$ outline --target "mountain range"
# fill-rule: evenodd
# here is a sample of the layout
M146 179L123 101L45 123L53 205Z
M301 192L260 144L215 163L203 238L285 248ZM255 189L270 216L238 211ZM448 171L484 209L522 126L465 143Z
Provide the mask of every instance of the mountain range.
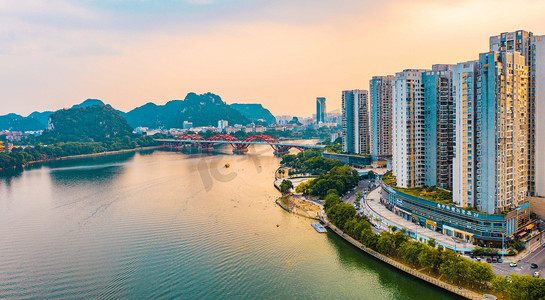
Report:
M210 93L201 94L189 93L184 100L172 100L163 105L158 105L151 102L127 112L118 111L133 128L141 126L151 128L182 128L184 121L192 122L194 126L217 126L219 120L227 120L231 125L236 124L244 125L253 122L264 121L270 124L276 123L274 116L260 104L234 104L228 105L217 95ZM27 131L43 130L47 127L50 116L55 112L51 111L40 112L36 111L25 117L11 113L0 117L0 130ZM97 99L88 99L80 104L74 105L69 109L88 107L98 105L108 105Z

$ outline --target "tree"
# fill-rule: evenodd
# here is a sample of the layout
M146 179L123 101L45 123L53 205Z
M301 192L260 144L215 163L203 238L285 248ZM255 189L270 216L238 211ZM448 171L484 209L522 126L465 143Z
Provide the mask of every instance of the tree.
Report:
M416 266L419 261L419 257L421 252L422 252L422 248L423 244L415 242L406 241L401 244L399 248L399 252L404 260L408 263L412 265L413 267Z
M435 248L437 244L436 240L434 238L430 238L427 242L427 245L433 248Z
M379 238L378 239L377 246L377 250L382 253L388 255L389 255L393 252L394 248L394 242L390 234L383 234L386 232L382 232Z
M425 268L429 271L436 272L439 270L441 263L441 251L438 250L430 247L424 247L418 259L421 266Z
M282 194L288 194L293 187L293 185L291 181L290 180L284 179L280 185L280 190Z
M295 191L298 193L308 194L308 186L309 186L307 182L301 182L296 186Z

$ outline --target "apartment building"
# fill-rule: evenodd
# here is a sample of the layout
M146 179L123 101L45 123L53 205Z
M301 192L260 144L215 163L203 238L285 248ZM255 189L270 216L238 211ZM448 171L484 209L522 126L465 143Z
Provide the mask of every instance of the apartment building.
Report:
M374 76L370 81L370 99L369 103L370 115L370 151L373 156L378 156L391 155L392 153L391 139L392 125L392 84L395 77L392 74L387 76Z
M342 119L343 141L342 148L344 152L360 154L369 154L369 126L368 103L368 91L356 89L357 90L347 90L342 92Z

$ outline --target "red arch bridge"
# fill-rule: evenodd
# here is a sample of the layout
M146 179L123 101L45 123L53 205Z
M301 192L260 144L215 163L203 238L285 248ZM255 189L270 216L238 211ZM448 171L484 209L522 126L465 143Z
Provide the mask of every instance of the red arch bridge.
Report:
M206 139L197 134L186 134L178 136L174 139L156 139L154 140L161 143L165 146L176 148L185 145L191 145L196 146L204 150L210 149L215 145L230 144L233 148L233 153L243 153L247 152L250 145L270 145L276 154L286 154L292 147L301 151L305 149L317 149L324 148L324 145L301 144L297 144L279 141L273 137L266 135L260 135L250 136L242 140L239 140L234 136L227 134L214 135Z

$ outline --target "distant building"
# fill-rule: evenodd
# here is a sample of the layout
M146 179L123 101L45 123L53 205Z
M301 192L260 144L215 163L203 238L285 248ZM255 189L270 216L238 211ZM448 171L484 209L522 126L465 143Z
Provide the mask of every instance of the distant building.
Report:
M232 126L229 126L225 128L225 133L228 134L232 134L236 132L241 131L241 128Z
M146 133L149 129L148 127L144 127L140 126L141 127L136 127L134 130L134 131L136 134L140 134L145 135Z
M347 90L342 92L342 110L343 144L343 152L362 154L369 154L369 134L368 101L368 92L365 90Z
M326 98L324 97L317 97L316 100L316 123L318 123L319 125L320 122L325 123L326 121Z
M391 75L386 76L374 76L370 81L370 93L369 97L370 108L370 153L375 156L391 155L391 134L392 128L391 124L392 104L392 84L395 77Z
M228 121L224 120L219 120L218 123L218 129L221 131L225 129L228 125Z
M293 118L293 116L289 115L283 115L279 116L275 116L276 120L277 120L277 124L281 125L288 124Z
M193 123L188 121L184 121L183 124L183 129L189 129L193 128Z

